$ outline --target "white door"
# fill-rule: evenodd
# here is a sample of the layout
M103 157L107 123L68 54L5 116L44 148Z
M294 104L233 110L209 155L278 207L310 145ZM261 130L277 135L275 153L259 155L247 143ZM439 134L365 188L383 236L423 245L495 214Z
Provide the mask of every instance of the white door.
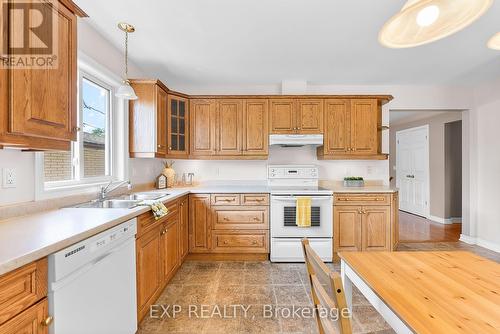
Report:
M400 192L400 209L404 211L427 217L429 216L429 165L428 126L424 126L404 130L396 132L396 184Z

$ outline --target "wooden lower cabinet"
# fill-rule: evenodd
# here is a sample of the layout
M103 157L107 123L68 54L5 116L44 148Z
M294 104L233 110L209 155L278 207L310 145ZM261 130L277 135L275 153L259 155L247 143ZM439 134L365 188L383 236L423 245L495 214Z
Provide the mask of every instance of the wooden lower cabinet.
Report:
M192 253L202 253L209 252L211 248L211 222L210 199L210 194L193 194L189 196L190 219L189 220L189 251Z
M189 251L189 200L188 196L184 196L179 202L179 215L180 233L179 254L182 261L187 255Z
M48 332L51 321L48 315L48 302L46 297L44 299L8 321L0 326L0 334L47 334Z
M165 224L160 234L161 236L161 247L163 252L163 275L162 280L164 283L168 282L175 272L179 264L179 241L180 243L179 223L177 217L176 218L166 223Z
M136 238L137 302L138 321L141 321L144 316L148 314L150 305L154 303L161 293L166 285L175 274L182 262L181 251L182 237L181 233L182 229L181 219L185 220L185 211L182 204L187 201L187 196L182 199L172 201L165 204L169 211L168 215L160 219L151 221L151 212L146 212L138 217L139 226Z
M0 334L15 334L22 333L24 334L47 333L52 320L48 313L47 294L47 277L48 273L47 264L47 257L33 262L13 271L0 276Z
M163 226L161 225L156 227L140 237L136 241L137 293L138 321L146 315L149 310L149 305L153 303L157 297L160 291L162 282L162 265L161 261L162 255L161 231L163 230Z
M215 230L213 234L213 253L269 253L269 230L226 230L219 231Z
M337 252L348 251L391 251L396 248L398 240L398 223L397 216L398 196L397 192L390 194L335 194L334 199L334 216L333 220L334 228L334 261L339 259Z

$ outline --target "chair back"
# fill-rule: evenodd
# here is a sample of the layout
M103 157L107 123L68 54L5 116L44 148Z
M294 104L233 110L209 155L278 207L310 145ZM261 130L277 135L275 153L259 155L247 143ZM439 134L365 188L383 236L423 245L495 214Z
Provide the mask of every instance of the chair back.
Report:
M326 266L310 245L308 239L305 237L302 241L304 256L310 282L312 296L318 325L320 334L332 334L336 333L345 334L351 334L352 330L350 314L347 305L341 278L339 274Z

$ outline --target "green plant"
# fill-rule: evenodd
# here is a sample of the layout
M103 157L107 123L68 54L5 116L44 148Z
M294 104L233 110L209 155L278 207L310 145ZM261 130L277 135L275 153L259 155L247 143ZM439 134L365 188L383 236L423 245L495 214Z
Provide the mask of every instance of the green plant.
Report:
M363 181L363 177L344 177L344 180L347 181Z

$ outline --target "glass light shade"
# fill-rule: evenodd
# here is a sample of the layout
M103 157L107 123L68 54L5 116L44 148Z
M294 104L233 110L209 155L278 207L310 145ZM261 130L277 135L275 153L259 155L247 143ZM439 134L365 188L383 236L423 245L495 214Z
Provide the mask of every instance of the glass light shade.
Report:
M128 81L124 81L120 87L118 89L115 95L116 97L128 100L134 100L138 98L134 90L130 85Z
M488 44L487 44L490 49L499 50L500 50L500 32L497 32L488 42Z
M487 11L493 2L493 0L409 0L398 14L392 17L383 27L379 35L379 40L382 45L392 48L404 48L413 47L433 42L448 36L464 28L472 23Z

